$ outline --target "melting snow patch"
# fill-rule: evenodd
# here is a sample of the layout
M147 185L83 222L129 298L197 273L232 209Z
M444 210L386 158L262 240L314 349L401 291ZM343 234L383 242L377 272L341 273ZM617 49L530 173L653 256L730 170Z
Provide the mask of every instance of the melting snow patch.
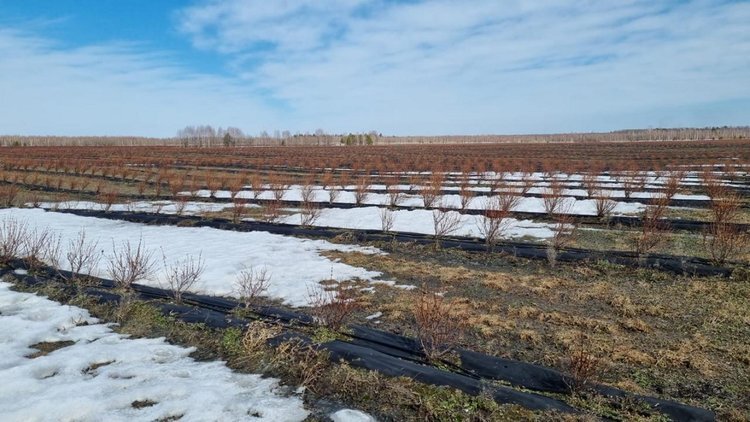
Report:
M378 230L382 228L380 217L381 208L373 207L359 207L350 209L327 208L323 210L319 219L314 222L316 226L341 228ZM435 233L433 217L433 210L395 210L393 214L394 223L393 230L397 232L408 232L432 235ZM509 217L505 237L510 238L528 236L540 238L548 238L553 236L552 224L534 222L529 220L517 220ZM460 225L454 235L479 237L478 223L480 217L471 215L460 215ZM282 222L292 224L300 224L301 220L300 213L283 218Z
M369 415L363 412L357 410L347 409L342 409L330 415L331 420L334 422L376 422L376 419Z
M197 362L188 356L194 350L168 344L164 339L131 339L113 332L107 325L99 323L84 309L63 305L35 295L10 291L10 284L0 282L0 352L0 367L0 421L40 420L106 420L110 421L153 420L181 417L184 421L215 420L245 420L250 414L269 421L292 421L305 419L308 415L299 396L284 397L280 394L277 380L250 374L235 374L221 362ZM35 351L31 346L41 342L63 342L75 343L45 355L31 359L26 357Z
M375 313L366 317L367 320L372 320L378 318L380 318L383 314L383 313L379 311Z
M135 201L130 203L118 204L113 204L109 209L110 211L125 212L123 211L139 212L192 215L204 213L219 212L233 207L233 203L221 203L189 201L182 203L171 201ZM67 201L65 202L47 202L39 204L39 208L50 209L73 210L87 210L104 211L106 207L105 204L88 201ZM254 204L246 204L246 208L258 208L261 206ZM25 204L29 206L32 204Z
M146 248L154 252L157 263L161 264L161 254L165 255L168 264L173 264L189 255L196 256L200 253L205 263L206 270L194 291L205 294L235 296L234 282L237 274L245 268L256 267L266 267L271 277L266 296L280 299L292 306L304 306L309 304L309 292L322 288L318 282L332 278L339 281L355 279L373 281L382 274L331 260L321 255L323 251L357 252L369 254L383 253L376 248L335 244L326 241L303 239L264 232L237 232L206 228L163 226L155 226L51 212L35 209L0 209L0 219L13 218L27 222L30 228L50 228L61 237L61 256L65 256L71 240L76 239L80 230L85 230L87 239L98 241L97 249L102 256L93 275L106 276L107 258L126 241L134 245L142 239ZM157 266L158 272L149 280L139 280L140 283L157 286L163 277L162 264Z

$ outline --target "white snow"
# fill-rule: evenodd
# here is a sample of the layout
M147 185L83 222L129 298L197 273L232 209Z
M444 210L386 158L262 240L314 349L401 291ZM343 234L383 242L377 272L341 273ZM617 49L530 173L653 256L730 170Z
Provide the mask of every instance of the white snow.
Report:
M567 196L566 201L573 203L570 214L589 215L596 215L595 201L591 199L577 199ZM517 207L512 211L520 211L544 213L543 199L534 197L523 197L521 202L526 203ZM635 202L623 202L617 201L617 207L612 211L615 215L620 214L637 213L644 209L646 205ZM424 207L424 201L419 195L403 193L398 205L404 207ZM387 194L377 193L369 193L363 202L363 205L384 205L389 203L389 198ZM450 208L460 208L461 199L458 194L444 194L439 197L441 205ZM283 200L290 201L301 201L301 187L292 185L284 194ZM329 193L317 186L313 192L313 202L325 203L329 202ZM354 192L340 191L335 203L355 204ZM478 196L471 199L468 206L469 209L483 209L487 196ZM694 195L678 194L673 198L678 199L707 200L709 198L704 195ZM654 192L634 192L632 198L650 198L659 195ZM564 196L569 195L586 196L586 191L578 189L568 189L563 192ZM619 190L604 191L612 198L624 198L624 191ZM262 191L257 198L269 200L274 198L271 191ZM252 191L242 191L237 196L244 198L252 198ZM547 188L532 188L529 193L543 193ZM229 197L229 192L219 191L216 196L220 198ZM198 191L197 196L209 198L209 191ZM476 188L472 190L488 192L490 188ZM227 207L231 207L231 204L223 204Z
M574 198L567 197L562 200L561 209L570 214L579 215L596 215L596 201L592 199L578 200ZM517 206L513 208L513 211L537 213L545 213L544 202L542 198L524 197L519 202ZM636 202L616 202L616 205L612 212L613 215L618 215L635 214L644 210L646 206L644 204Z
M11 291L9 283L0 282L0 380L0 421L102 421L154 420L183 415L180 421L243 420L254 414L262 420L277 421L304 420L308 415L299 396L282 396L277 380L253 374L235 374L221 362L197 362L188 356L194 349L170 345L163 339L130 339L114 332L106 325L100 323L84 309L63 305L32 294ZM37 351L30 346L42 342L54 342L71 341L75 343L34 359L26 357ZM131 403L146 400L156 403L136 410Z
M375 313L366 317L365 318L365 319L370 320L376 319L382 317L383 313L379 311Z
M116 204L112 204L110 211L123 212L123 211L171 214L177 214L179 205L183 207L182 214L191 215L213 212L219 212L233 207L232 203L219 203L196 201L187 201L184 205L173 201L137 201L135 202ZM64 210L69 209L92 210L101 211L105 210L105 205L100 203L88 201L68 201L55 203L51 202L38 204L40 208L51 209L59 209ZM260 206L256 204L246 204L246 208L259 208Z
M114 247L120 247L125 241L136 245L142 237L145 247L155 252L158 263L162 263L162 250L169 263L175 263L189 254L195 256L200 253L205 263L206 270L194 291L214 295L235 295L233 285L236 276L242 269L252 267L266 267L271 276L270 285L266 295L273 298L277 298L292 306L304 306L309 304L310 292L322 288L318 282L332 278L339 281L358 279L373 281L382 274L333 261L321 255L322 251L360 252L369 254L382 253L378 249L351 245L338 245L326 241L302 239L263 232L238 232L213 229L166 226L154 226L31 209L0 209L0 219L11 217L28 223L30 227L50 228L62 237L62 256L65 256L69 240L76 238L81 229L85 229L87 238L98 240L98 248L103 258L99 262L94 275L106 276L107 257L111 256ZM160 264L154 278L138 281L150 285L158 286L160 276L164 272Z
M316 226L344 228L381 230L380 207L358 207L350 209L327 208L322 210L321 215L313 224ZM434 235L433 210L394 210L394 224L392 230L398 232L407 232ZM517 220L509 217L507 231L503 234L508 238L528 236L545 239L553 236L552 224L534 222L530 220ZM482 217L471 215L461 215L461 226L451 235L475 237L481 237L477 226L478 220ZM301 214L294 214L282 218L281 222L292 224L301 224Z
M330 415L332 422L376 422L376 419L369 415L365 413L358 410L348 409L342 409Z

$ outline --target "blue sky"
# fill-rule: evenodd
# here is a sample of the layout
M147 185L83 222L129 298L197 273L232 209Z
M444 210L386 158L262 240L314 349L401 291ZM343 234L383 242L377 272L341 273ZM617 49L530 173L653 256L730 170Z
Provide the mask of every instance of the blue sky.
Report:
M602 131L639 127L750 125L750 1L694 1L452 0L408 1L386 0L158 0L0 0L0 134L116 135L171 136L184 125L238 126L252 135L264 130L313 131L320 128L332 133L371 131L403 135L540 133L578 131Z

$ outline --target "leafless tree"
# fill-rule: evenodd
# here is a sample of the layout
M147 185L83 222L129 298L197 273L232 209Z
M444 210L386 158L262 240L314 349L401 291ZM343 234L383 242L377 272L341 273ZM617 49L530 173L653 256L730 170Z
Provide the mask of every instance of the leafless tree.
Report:
M335 203L340 195L341 191L334 185L332 185L329 189L328 191L329 195L329 203L331 204Z
M223 177L215 175L215 174L208 172L205 177L206 186L209 191L210 197L216 198L218 193L225 185Z
M187 206L188 201L188 197L184 195L177 195L174 202L175 210L176 215L181 216L184 212Z
M240 192L244 189L245 183L245 176L236 175L228 179L227 186L230 193L230 198L233 200L237 198Z
M556 265L559 252L573 240L577 228L575 223L575 219L574 215L570 213L570 205L561 208L558 213L554 215L554 224L552 228L553 234L552 238L548 240L547 249L547 255L548 263L553 267Z
M129 240L124 242L118 247L113 241L113 251L112 255L109 259L107 269L108 274L116 284L120 288L129 290L136 281L148 278L152 275L154 268L153 251L147 250L141 237L137 245L133 246Z
M43 262L48 253L48 248L53 244L55 237L54 233L48 228L35 228L29 231L23 239L23 258L28 268L32 270L37 269Z
M281 201L273 200L266 203L263 209L263 214L261 219L265 222L270 223L274 222L280 217L281 213Z
M4 207L12 207L15 205L15 201L20 191L20 187L15 183L11 183L11 184L0 186L0 203Z
M522 176L521 177L521 193L520 191L521 196L525 196L530 190L534 185L534 181L530 172L523 172Z
M512 191L504 191L500 192L496 195L498 209L504 212L508 213L512 212L514 208L516 208L522 199L523 198Z
M270 175L269 186L271 190L276 201L281 201L289 186L283 179L281 175L274 173Z
M631 173L627 173L622 175L620 179L622 186L625 198L630 198L635 191L637 190L638 186L638 182L635 175Z
M490 250L499 242L509 225L510 221L508 220L509 210L503 207L498 197L492 197L485 200L484 211L482 215L478 217L477 223L477 227L481 236L485 239L485 243Z
M109 212L111 208L118 199L118 193L114 190L110 190L103 191L103 192L99 194L99 199L104 206L104 211Z
M601 219L608 219L611 215L617 205L617 202L611 199L610 195L605 191L601 189L596 189L593 195L594 199L597 216Z
M5 217L0 225L0 263L5 264L20 256L23 250L25 240L28 236L29 230L27 222L16 219L12 217Z
M424 206L426 208L430 208L436 205L435 204L440 202L443 178L442 180L442 174L438 173L433 173L432 178L420 187L419 193L423 200Z
M379 210L381 225L381 229L385 232L390 232L392 229L394 224L395 218L394 212L390 208L384 207Z
M252 192L253 199L257 200L263 190L263 181L260 174L254 172L250 177L250 184Z
M260 296L264 294L270 285L271 276L266 267L262 267L258 268L250 267L241 270L236 277L234 284L235 291L246 307L250 307L257 299Z
M713 263L717 265L724 265L728 260L742 255L748 251L750 244L750 235L745 231L734 224L730 223L711 223L704 232L703 237L703 245L708 252Z
M684 171L674 171L670 172L666 179L663 192L665 197L670 200L680 191L681 186L681 182L685 175Z
M590 386L591 383L595 381L602 369L601 360L595 356L593 349L593 344L582 333L578 337L578 344L569 350L570 355L567 363L570 375L570 379L565 379L572 393L576 393L580 392Z
M593 172L589 172L584 174L581 183L587 193L588 197L590 198L600 191L598 188L598 184L596 174L592 173Z
M460 341L465 323L453 313L453 305L445 300L442 295L422 289L419 299L414 309L414 316L416 324L417 337L427 359L432 362L437 361L449 353Z
M460 210L466 210L471 202L475 195L474 191L470 187L467 180L466 182L462 183L459 189L460 205Z
M313 183L311 179L306 179L304 183L302 184L300 193L301 197L303 203L312 203L314 200L315 192Z
M311 312L319 323L333 330L338 330L348 323L354 313L362 307L360 294L355 286L343 283L337 283L331 288L317 288L308 291L308 299L311 306Z
M508 187L508 182L504 178L504 173L499 174L490 176L487 180L488 185L489 183L490 194L503 192L508 190L509 186Z
M716 176L710 168L705 168L702 172L701 176L702 182L703 187L707 194L711 199L723 197L727 190L727 187Z
M743 204L743 200L741 196L727 187L723 186L719 188L713 188L710 207L713 222L718 224L729 223L736 220L740 213Z
M86 231L82 228L74 239L69 240L67 249L65 254L65 258L70 269L71 275L71 280L78 279L83 274L88 274L93 275L102 256L98 252L98 241L92 241L87 239Z
M168 179L168 187L171 194L173 198L178 196L178 195L184 188L184 179L180 175L176 174Z
M716 184L708 189L711 194L711 211L712 221L703 234L703 244L715 265L723 265L727 260L740 256L747 251L750 241L750 235L734 223L740 215L743 200L738 194L723 184Z
M542 195L543 202L545 210L548 215L552 216L557 213L564 199L562 195L563 187L562 183L556 179L552 179L550 182L550 186L546 189Z
M408 182L408 192L411 193L418 193L422 187L423 183L421 179L418 175L414 174L410 174L407 176Z
M241 222L247 210L247 201L241 198L234 198L232 201L232 210L231 208L232 216L232 221L235 225Z
M355 186L355 190L354 194L355 198L355 204L359 205L363 204L367 199L369 195L370 185L371 187L369 176L362 176L358 181Z
M183 292L184 293L193 288L205 271L205 263L200 252L197 257L188 254L184 259L169 264L166 257L162 249L162 259L164 271L164 276L162 283L171 291L174 298L177 303L182 303Z
M436 248L440 246L440 240L456 232L461 227L461 214L455 211L451 211L441 206L440 206L432 211L435 241Z
M52 234L49 238L46 245L42 251L41 261L58 271L61 269L62 245L62 236L58 234Z
M652 199L652 204L644 210L641 218L642 222L641 229L638 235L634 240L635 251L640 255L646 254L661 244L665 242L670 229L669 223L663 219L666 211L669 199L663 196Z
M300 210L301 225L307 227L314 225L315 221L320 217L322 213L322 209L316 203L312 202L303 202L302 207Z
M323 174L321 178L321 187L323 190L327 190L334 185L334 179L333 174L330 170L326 170Z
M404 199L404 195L397 184L388 185L386 189L388 197L388 206L392 208L398 207Z
M32 191L27 199L28 203L30 203L33 208L40 208L41 206L42 201L41 196L37 193Z

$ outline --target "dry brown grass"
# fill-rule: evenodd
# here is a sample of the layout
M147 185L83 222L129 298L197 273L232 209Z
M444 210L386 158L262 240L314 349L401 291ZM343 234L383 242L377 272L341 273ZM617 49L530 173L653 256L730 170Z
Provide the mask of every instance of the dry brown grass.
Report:
M681 277L647 270L636 270L605 266L563 267L554 271L538 265L504 267L500 266L473 265L453 255L445 261L438 256L392 252L388 255L375 257L358 254L335 253L336 258L350 264L384 272L388 278L404 283L431 286L450 286L453 309L469 326L468 347L490 353L553 366L565 371L565 359L581 334L587 335L599 350L608 351L598 354L603 370L602 381L614 385L635 387L628 389L641 393L661 396L715 409L722 415L739 414L750 416L750 407L739 398L750 393L750 285L723 280ZM409 312L416 300L417 292L378 287L368 310L385 312L380 326L397 330L409 323Z

